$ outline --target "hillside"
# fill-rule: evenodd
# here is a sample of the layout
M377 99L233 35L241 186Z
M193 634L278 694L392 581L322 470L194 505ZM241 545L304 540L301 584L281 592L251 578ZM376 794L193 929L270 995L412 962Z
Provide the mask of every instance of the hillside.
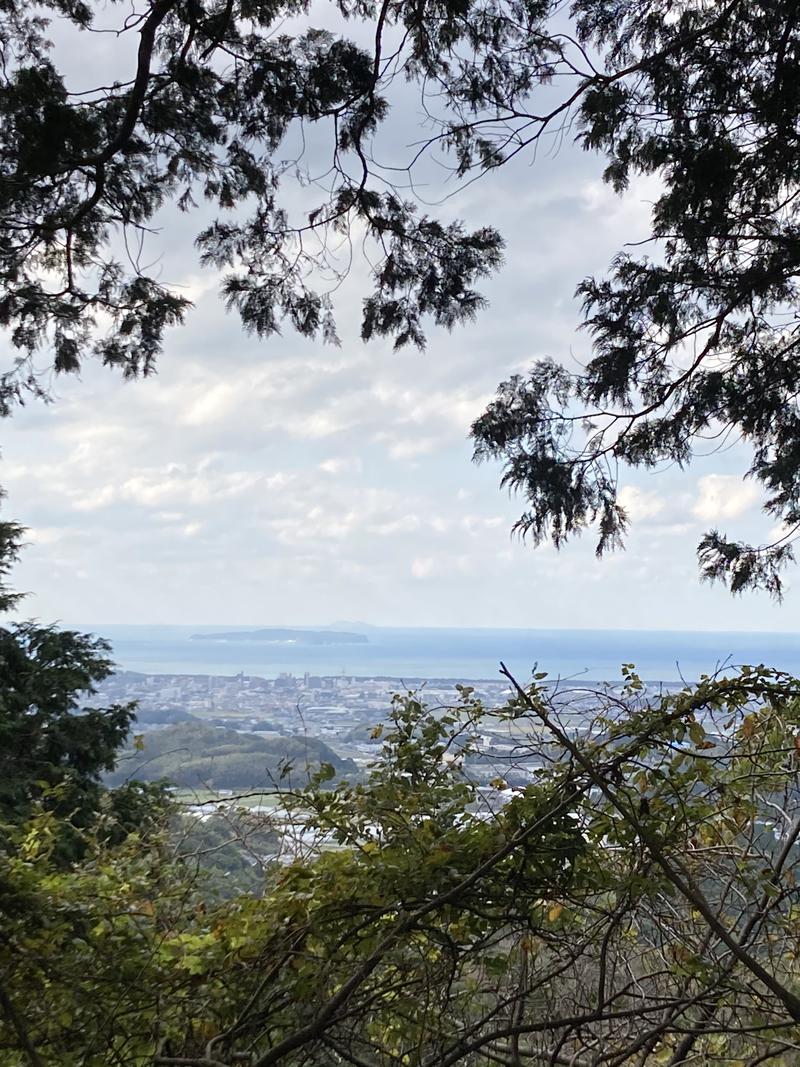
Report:
M296 737L266 738L199 723L180 723L145 735L142 749L128 748L122 752L117 768L106 780L112 786L127 780L152 781L164 779L183 787L239 790L266 787L280 780L282 770L288 761L292 764L291 777L284 775L284 780L306 780L309 770L313 771L322 763L330 763L340 776L352 774L358 769L352 760L342 759L326 744L314 738Z

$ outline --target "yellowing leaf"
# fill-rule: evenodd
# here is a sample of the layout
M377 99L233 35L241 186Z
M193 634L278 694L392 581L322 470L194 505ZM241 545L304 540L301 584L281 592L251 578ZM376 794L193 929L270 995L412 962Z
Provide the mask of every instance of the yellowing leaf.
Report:
M705 740L705 731L702 725L698 721L694 721L689 724L689 735L693 743L698 746L704 745Z

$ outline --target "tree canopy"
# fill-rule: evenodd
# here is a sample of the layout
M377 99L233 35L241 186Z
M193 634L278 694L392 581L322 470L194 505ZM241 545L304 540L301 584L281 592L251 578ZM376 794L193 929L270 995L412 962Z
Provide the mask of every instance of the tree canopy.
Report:
M605 278L589 278L578 286L593 354L584 370L572 374L550 359L503 384L494 403L473 426L477 458L503 457L505 484L524 493L529 505L516 527L538 541L549 534L557 544L599 519L598 553L622 541L627 518L617 499L619 465L652 468L671 462L684 467L707 442L741 440L752 447L753 461L747 473L765 486L765 511L784 526L772 543L754 546L734 541L714 529L704 536L698 550L703 577L727 581L734 592L760 585L780 595L780 570L793 557L791 544L800 521L800 421L797 407L799 320L798 315L798 128L800 89L796 76L800 39L795 3L664 4L587 2L573 6L580 41L603 49L603 71L583 74L577 116L581 143L607 156L606 180L622 192L635 175L658 175L661 190L652 208L650 248L645 252L620 251Z
M549 536L559 545L576 532L599 523L598 552L622 544L627 518L617 496L619 468L688 463L707 441L742 439L753 451L749 474L764 486L766 512L785 530L770 544L748 545L711 529L698 546L703 577L727 581L734 592L760 585L777 594L800 519L800 421L797 410L798 137L800 32L794 0L665 4L652 0L576 0L567 11L551 0L464 0L304 3L291 0L138 0L131 6L77 0L8 1L2 11L0 95L0 317L18 354L0 381L2 409L48 386L33 357L46 350L56 371L75 371L89 353L131 375L151 371L168 327L183 320L189 301L146 266L143 245L163 208L201 209L195 243L200 261L222 272L223 296L249 330L267 336L286 322L304 334L336 340L333 294L348 264L350 243L366 242L372 266L371 289L363 303L362 334L422 345L426 317L445 327L472 317L483 303L475 283L499 266L502 242L498 233L421 213L408 185L420 156L434 152L464 178L494 170L548 136L572 131L584 148L606 156L606 178L619 192L642 173L659 178L648 249L620 251L606 275L578 285L592 351L583 371L568 372L557 354L507 382L473 429L477 458L501 458L505 482L528 500L516 528L536 541ZM117 33L120 76L110 84L87 86L66 75L45 35L56 30L60 45L71 30L83 48L93 33ZM380 129L390 130L393 82L415 84L430 126L398 170L380 154ZM325 149L325 165L282 157L281 148L312 126ZM303 186L302 209L289 192Z
M0 987L0 1049L8 1067L291 1067L426 1067L552 1065L791 1067L800 1039L797 930L799 682L774 672L747 669L666 695L650 694L629 668L625 687L591 692L595 715L586 715L586 693L542 681L513 688L507 705L490 714L465 686L451 708L428 709L414 694L399 695L382 733L383 751L363 781L321 789L326 774L281 800L302 824L302 845L289 863L257 871L262 893L214 903L184 852L153 832L112 846L87 830L82 864L54 870L51 857L54 813L35 811L0 857L0 903L4 948ZM482 726L490 716L505 723L516 739L515 759L529 779L524 787L479 789L462 757L480 751ZM200 846L218 855L226 837L200 830ZM274 843L250 841L268 861Z
M8 578L18 558L25 529L15 522L0 521L0 612L4 613L13 609L24 595L12 590L8 583ZM0 488L0 504L5 495Z
M114 824L113 835L123 834L151 818L157 818L165 799L161 785L120 782L118 789L109 791L102 783L102 774L112 770L134 720L135 705L127 704L101 708L87 706L97 683L111 674L110 646L102 639L70 631L24 623L0 629L0 839L8 827L26 821L37 807L58 817L63 832L56 846L56 855L63 860L72 859L81 846L77 829L93 825L107 816Z
M373 51L329 30L295 27L310 5L292 0L266 4L249 0L159 0L123 6L50 0L34 6L12 0L2 15L3 74L0 83L0 228L3 234L0 317L21 357L3 379L0 398L7 408L27 390L44 388L31 363L32 353L46 346L56 371L75 371L88 352L132 375L150 371L167 327L181 321L190 302L142 268L131 251L166 203L188 212L204 199L220 213L195 236L200 262L227 271L222 287L228 306L238 309L245 327L263 336L276 332L283 319L304 334L336 339L330 296L314 288L311 269L326 265L337 277L342 269L328 243L345 239L355 227L375 246L374 292L364 303L363 336L392 334L398 345L423 342L421 321L427 314L446 326L472 316L482 301L471 284L499 263L500 237L486 228L468 234L458 222L446 224L418 214L412 203L372 182L369 144L388 107L381 89L402 69L407 77L423 82L447 71L447 53L470 43L474 22L462 19L461 5L437 4L433 10L399 3L330 5L342 21L363 24L375 18ZM126 74L117 83L92 87L69 85L45 36L47 17L85 33L117 31ZM299 225L292 222L280 196L285 177L311 183L313 176L275 156L292 125L323 124L328 135L328 177L313 184L321 194ZM503 5L488 4L479 41L526 42L537 5L520 4L521 26L505 25ZM136 35L136 56L126 42ZM402 55L393 42L399 31Z

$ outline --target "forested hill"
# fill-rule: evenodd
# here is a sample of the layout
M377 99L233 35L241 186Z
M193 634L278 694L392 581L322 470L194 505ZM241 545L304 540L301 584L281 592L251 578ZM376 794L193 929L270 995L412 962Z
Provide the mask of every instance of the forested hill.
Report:
M292 763L291 779L304 781L322 763L330 763L339 775L355 774L357 767L352 760L340 758L330 747L318 739L303 737L283 737L270 739L198 723L180 723L145 735L143 749L129 748L122 752L116 770L106 779L111 786L128 780L151 781L166 779L178 786L235 790L266 787L279 780L287 761Z

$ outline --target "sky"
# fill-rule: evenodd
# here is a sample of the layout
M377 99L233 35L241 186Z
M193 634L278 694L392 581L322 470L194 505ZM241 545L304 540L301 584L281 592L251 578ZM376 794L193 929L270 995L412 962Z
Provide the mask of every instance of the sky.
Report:
M713 525L737 537L763 539L773 524L761 514L759 488L742 478L749 456L739 447L699 458L689 471L625 472L621 497L633 521L626 551L596 560L590 535L557 550L523 543L509 532L524 503L499 489L499 466L472 464L468 429L502 380L546 355L576 367L590 354L573 294L583 276L602 272L617 249L644 236L655 186L639 182L620 198L601 182L602 160L585 154L567 139L459 191L431 169L419 191L441 217L497 226L507 241L505 266L483 289L490 303L477 322L450 332L429 327L427 351L393 352L390 341L360 342L360 307L369 268L359 259L335 300L342 346L334 349L290 334L262 341L246 336L218 297L215 273L199 269L191 242L199 220L165 213L156 240L162 275L196 302L184 327L170 331L156 377L130 383L96 365L56 382L54 404L30 404L2 424L0 482L9 493L2 513L28 526L27 545L14 577L17 588L31 591L22 612L49 622L315 625L348 618L378 625L800 631L800 578L790 572L782 606L757 593L738 598L698 580L695 553L698 538ZM418 105L410 98L396 102L392 135L400 146L412 144L420 121ZM114 59L108 51L92 59L99 72Z

